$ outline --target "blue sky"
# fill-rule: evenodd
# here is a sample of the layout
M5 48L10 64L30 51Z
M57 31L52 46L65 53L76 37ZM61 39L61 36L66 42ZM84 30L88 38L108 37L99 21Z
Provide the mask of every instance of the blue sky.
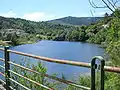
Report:
M92 16L90 11L94 12L93 13L93 16L103 16L105 12L109 12L109 10L107 9L93 9L89 3L88 0L1 0L0 5L0 16L10 17L21 18L30 20L35 21L43 21L50 20L63 17L70 16L83 17L87 17ZM102 4L101 0L95 0L98 5L100 5Z

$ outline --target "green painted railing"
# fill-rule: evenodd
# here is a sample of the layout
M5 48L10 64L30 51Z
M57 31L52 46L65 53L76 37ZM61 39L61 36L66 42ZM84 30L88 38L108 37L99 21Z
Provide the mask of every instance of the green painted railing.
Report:
M54 90L53 88L46 86L33 80L32 80L29 78L19 74L17 72L13 71L10 69L10 65L13 65L21 68L28 71L35 73L39 75L44 75L42 76L47 77L49 78L63 83L66 84L79 88L87 90L96 90L97 87L95 87L95 80L96 82L95 78L96 74L95 76L95 70L97 69L98 65L96 64L96 60L100 60L100 73L101 71L100 76L100 90L104 90L104 79L105 71L112 72L120 73L120 68L116 67L105 66L105 61L101 56L97 56L93 57L93 60L92 58L91 63L78 62L67 60L62 60L50 58L38 56L31 54L29 54L25 53L12 50L9 49L9 47L3 47L5 48L0 48L0 50L4 52L4 58L0 58L1 61L5 62L5 67L1 65L0 64L0 68L3 68L5 71L5 73L0 72L1 75L5 77L5 81L1 79L0 80L4 85L5 83L5 86L6 90L10 90L15 89L10 86L11 81L12 82L13 82L17 84L27 90L32 90L18 82L11 78L10 73L12 73L17 76L24 78L24 79L29 81L30 82L48 90ZM74 82L66 80L56 77L46 74L42 74L42 73L31 69L24 66L22 66L11 61L10 58L10 53L12 53L25 56L33 58L40 60L43 60L49 62L57 63L61 64L65 64L69 65L83 67L92 69L91 70L91 85L90 87L82 86Z

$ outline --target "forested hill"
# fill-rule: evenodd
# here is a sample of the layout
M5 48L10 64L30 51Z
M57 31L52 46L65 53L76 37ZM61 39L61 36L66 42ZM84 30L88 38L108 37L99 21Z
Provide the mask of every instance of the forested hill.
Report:
M65 25L55 24L50 23L46 22L36 22L23 19L17 18L9 18L1 17L0 15L0 30L4 31L2 30L5 29L14 29L14 30L18 29L23 31L23 32L32 34L41 33L43 34L47 32L49 33L49 31L62 30L66 31L67 30L77 30L78 28L79 27Z
M72 26L58 24L54 24L43 21L41 22L36 22L23 19L17 18L7 18L0 16L0 29L19 29L27 31L25 32L33 33L31 32L35 33L37 29L39 32L39 30L44 29L50 29L54 30L55 29L59 30L60 29L65 30L63 29L68 30L72 30L77 28L72 25Z
M71 28L74 29L76 28L72 25L91 25L89 24L94 23L104 18L102 17L80 17L82 18L78 17L80 18L76 17L70 17L70 16L68 17L57 19L49 21L43 22L36 22L23 19L17 18L7 18L0 16L0 29L20 29L24 30L28 32L30 31L31 32L35 32L35 30L44 29L42 28L51 29L67 29L71 30ZM33 31L30 30L32 29Z
M88 26L86 25L70 25L54 24L51 22L36 22L23 19L17 18L10 18L0 17L0 40L5 41L12 41L13 43L13 45L15 45L27 43L32 43L36 41L45 39L49 40L66 41L80 41L85 42L87 41L97 43L101 43L101 41L96 39L95 41L94 38L94 37L99 30L104 27L103 26L104 18L98 22L92 23L92 24ZM90 22L89 18L83 19L82 18L77 20L77 18L73 19L71 19L71 23L76 23L74 22L80 21L81 23L82 24L89 21ZM68 17L69 19L73 17Z
M70 16L66 17L53 20L47 21L52 23L55 24L69 25L91 25L89 24L94 23L104 18L102 17L75 17Z
M108 15L107 13L104 18L99 21L91 24L92 25L70 25L54 24L51 22L36 22L23 19L17 18L10 18L0 17L0 40L5 41L12 41L14 44L15 45L21 44L28 43L29 40L32 44L32 42L35 41L43 39L51 40L64 41L78 41L87 42L96 43L98 44L105 43L105 47L106 45L106 41L108 38L106 39L106 36L109 37L107 36L112 37L106 34L112 30L111 26L113 22L116 23L112 20L116 19L117 20L114 16L114 14ZM79 21L79 19L76 18L77 21ZM84 20L83 23L87 21L83 19ZM70 17L69 17L67 18L72 18ZM74 24L74 19L73 22Z
M72 26L58 24L54 24L46 22L36 22L23 19L17 18L7 18L0 16L0 40L3 41L12 41L14 45L22 44L27 43L33 43L35 41L43 39L56 40L65 40L65 36L69 31L78 30L79 30L79 26L75 26L71 25ZM60 37L62 38L57 38Z

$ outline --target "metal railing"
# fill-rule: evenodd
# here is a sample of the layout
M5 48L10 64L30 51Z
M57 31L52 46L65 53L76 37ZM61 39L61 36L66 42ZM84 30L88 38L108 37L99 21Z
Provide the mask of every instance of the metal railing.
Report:
M105 71L112 72L120 73L120 68L116 67L105 66L104 67L105 63L104 59L100 56L96 56L92 59L91 63L78 62L66 60L62 60L50 58L40 56L32 55L34 54L29 54L25 53L12 50L9 49L9 47L3 47L5 48L0 48L0 50L4 52L4 59L2 58L0 58L0 62L1 61L5 62L5 67L1 65L0 64L0 68L1 68L5 69L5 73L0 72L1 75L5 77L5 81L4 81L0 79L1 82L5 84L5 86L6 90L10 90L13 89L10 85L11 82L13 82L17 84L27 90L32 90L18 82L11 78L10 73L12 73L17 76L24 78L24 79L29 81L30 82L48 90L54 90L53 88L49 87L35 81L30 79L30 78L24 76L10 69L10 65L13 65L23 69L34 73L39 75L43 75L45 77L61 82L65 84L66 84L79 88L87 90L96 90L95 83L96 79L95 81L95 71L98 66L96 63L96 60L100 60L100 73L101 71L100 78L101 76L100 80L101 84L100 82L100 90L104 90L104 79ZM10 58L10 53L12 53L25 56L34 58L39 60L43 60L49 62L57 63L61 64L65 64L75 66L90 68L91 70L91 86L89 87L83 86L71 81L62 79L57 77L46 74L44 74L40 72L36 71L26 67L19 64L17 64L11 61Z

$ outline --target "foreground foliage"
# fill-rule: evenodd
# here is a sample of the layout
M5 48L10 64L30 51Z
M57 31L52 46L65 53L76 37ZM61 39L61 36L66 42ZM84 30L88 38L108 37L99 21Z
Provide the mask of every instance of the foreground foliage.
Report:
M43 64L39 62L37 66L36 65L32 65L32 67L28 62L24 62L24 65L22 62L21 65L32 69L33 70L38 71L36 72L40 72L40 74L35 74L37 73L30 72L21 68L14 66L12 66L14 72L18 73L24 76L25 77L26 77L37 82L38 83L42 84L49 87L55 88L55 87L57 83L56 83L53 81L51 82L45 77L42 75L46 74L47 70L46 66L45 68ZM29 81L12 73L11 74L12 79L13 79L23 85L32 90L46 90L46 89ZM11 85L14 89L19 90L26 90L26 89L13 82L12 81Z

